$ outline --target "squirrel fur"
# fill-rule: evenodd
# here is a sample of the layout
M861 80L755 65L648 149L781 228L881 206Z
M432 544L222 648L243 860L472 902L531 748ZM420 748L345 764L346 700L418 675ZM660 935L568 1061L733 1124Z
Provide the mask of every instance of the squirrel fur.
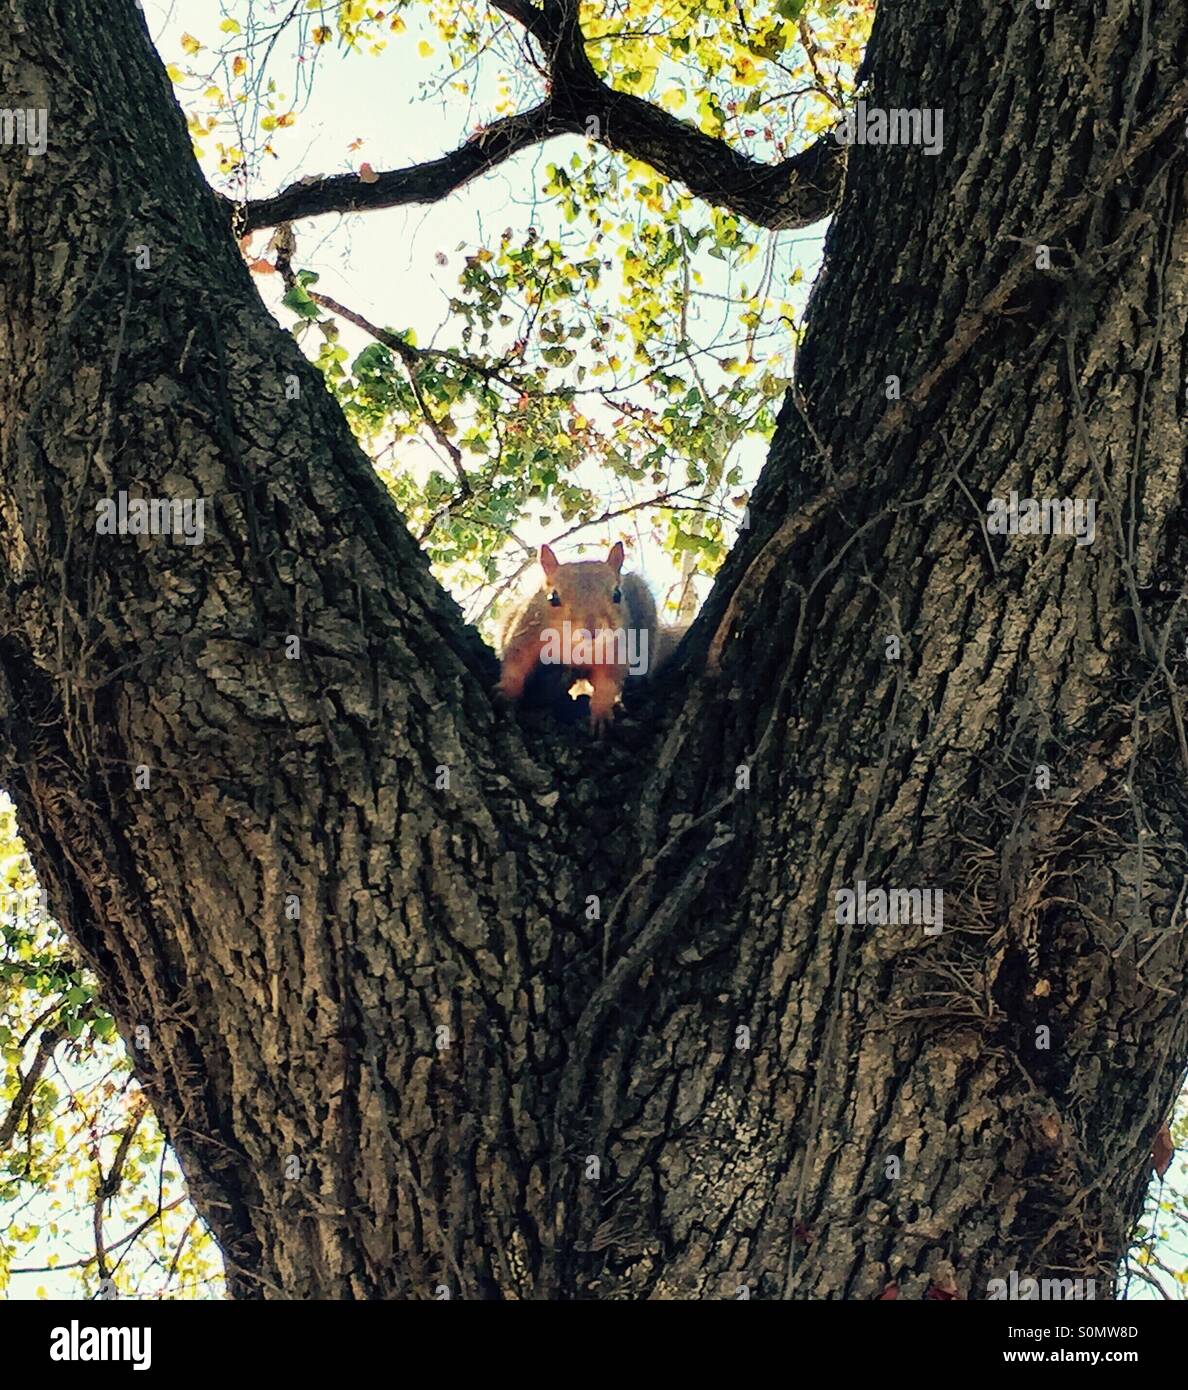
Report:
M507 701L549 705L559 713L574 705L569 692L576 681L586 679L591 687L590 721L595 731L605 729L628 676L652 674L671 652L685 629L667 629L659 622L653 597L641 576L621 573L625 553L621 543L614 544L604 561L559 562L549 545L541 547L542 587L513 606L503 623L500 636L501 672L498 693Z

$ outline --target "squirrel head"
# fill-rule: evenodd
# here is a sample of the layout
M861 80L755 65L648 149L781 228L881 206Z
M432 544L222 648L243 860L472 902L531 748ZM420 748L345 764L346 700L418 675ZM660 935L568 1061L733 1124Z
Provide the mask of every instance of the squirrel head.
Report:
M541 547L540 557L544 578L543 592L548 603L550 622L560 628L567 619L574 629L583 628L593 633L601 629L618 629L627 626L628 617L623 600L620 578L624 557L624 546L618 541L610 550L605 561L586 561L561 564L548 544Z

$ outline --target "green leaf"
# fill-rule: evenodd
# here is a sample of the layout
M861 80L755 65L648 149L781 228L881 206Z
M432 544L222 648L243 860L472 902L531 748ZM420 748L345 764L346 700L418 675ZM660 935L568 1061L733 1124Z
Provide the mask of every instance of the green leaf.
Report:
M302 318L308 320L317 319L320 315L320 310L300 285L294 285L286 293L283 298L282 303L296 313Z

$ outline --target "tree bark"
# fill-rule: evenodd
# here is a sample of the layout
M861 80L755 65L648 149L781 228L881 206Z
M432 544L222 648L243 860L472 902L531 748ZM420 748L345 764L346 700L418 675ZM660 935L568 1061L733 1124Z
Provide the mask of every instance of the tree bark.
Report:
M315 370L262 308L133 4L5 0L0 86L12 104L50 108L50 152L40 161L10 147L0 159L3 593L0 597L0 768L54 911L97 976L240 1297L740 1297L985 1296L994 1277L1093 1277L1103 1297L1143 1201L1151 1149L1188 1054L1184 682L1185 113L1188 16L1180 7L1106 0L1103 15L935 0L881 9L864 68L871 105L943 109L945 150L854 146L790 397L743 533L676 665L603 745L541 730L491 704L495 661L434 581ZM204 543L96 533L96 503L119 492L209 499ZM986 502L1010 493L1097 499L1096 541L986 534ZM944 930L838 922L837 893L858 885L944 890Z

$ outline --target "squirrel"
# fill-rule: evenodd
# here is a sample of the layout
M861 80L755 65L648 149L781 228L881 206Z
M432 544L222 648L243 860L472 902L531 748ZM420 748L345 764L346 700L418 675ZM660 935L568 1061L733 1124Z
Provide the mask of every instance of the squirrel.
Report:
M674 655L680 643L693 624L667 624L661 623L657 634L656 651L652 670L657 670Z
M539 551L544 580L541 588L512 607L500 633L501 674L497 692L508 702L546 703L559 713L574 705L569 691L583 677L590 684L590 723L596 732L606 731L627 677L651 674L674 649L685 629L668 629L659 622L653 597L640 575L622 573L624 547L620 541L612 546L605 561L559 562L548 544Z

